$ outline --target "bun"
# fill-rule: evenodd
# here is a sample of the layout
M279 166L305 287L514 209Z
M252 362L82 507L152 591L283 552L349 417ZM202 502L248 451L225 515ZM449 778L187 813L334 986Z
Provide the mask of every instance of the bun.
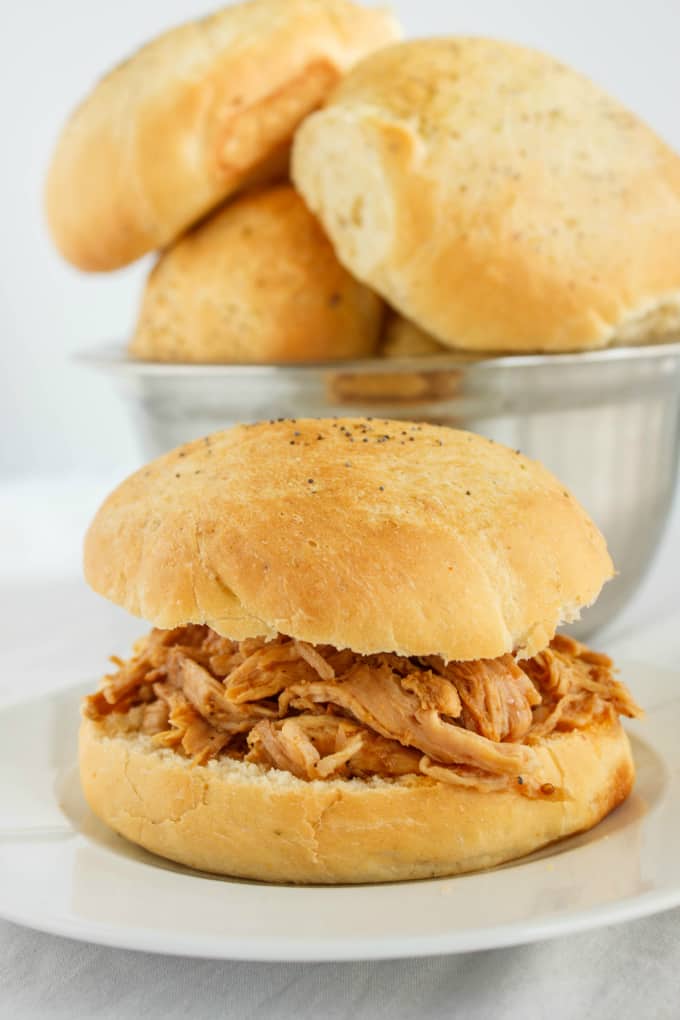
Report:
M123 482L100 508L85 539L85 577L97 592L163 629L190 622L209 624L216 632L236 639L280 633L365 654L393 651L406 655L440 654L445 660L494 658L513 650L528 658L547 645L560 621L575 619L581 607L593 601L613 570L604 539L579 504L543 466L478 435L435 426L362 419L308 419L237 427L189 444L159 458Z
M134 356L155 361L255 363L321 361L371 355L378 341L382 317L382 301L345 271L317 222L292 187L283 185L243 195L204 221L160 257L147 282L139 322L130 349Z
M398 26L387 12L362 7L345 0L250 0L164 33L106 76L73 114L60 137L50 168L46 196L48 221L55 242L65 258L84 270L111 270L127 264L154 249L164 247L231 194L256 179L271 179L285 171L287 146L298 123L319 105L344 72L361 56L398 38Z
M345 266L418 326L449 346L492 351L566 351L645 342L680 330L680 158L643 123L581 75L542 54L511 44L476 37L416 41L390 47L362 61L340 84L325 108L305 121L297 134L293 154L293 180L325 228Z
M625 798L632 788L634 773L629 742L618 720L553 736L543 741L544 758L571 795L562 800L530 799L515 791L481 792L415 776L397 780L303 781L287 773L226 759L200 767L172 751L155 749L148 737L115 731L115 716L106 724L83 719L80 734L80 769L83 791L93 811L117 833L157 854L196 869L250 879L299 883L382 882L426 878L486 868L527 854L551 842L592 827Z
M443 345L413 323L396 313L392 313L387 320L384 330L379 355L388 358L419 357L437 354L451 354L450 348Z

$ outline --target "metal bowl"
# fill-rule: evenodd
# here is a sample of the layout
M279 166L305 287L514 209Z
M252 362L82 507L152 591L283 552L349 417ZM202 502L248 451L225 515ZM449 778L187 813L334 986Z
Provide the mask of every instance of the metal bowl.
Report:
M680 430L680 341L659 345L573 354L477 358L446 355L400 361L372 360L338 364L279 366L170 365L133 361L116 347L81 356L81 360L110 374L130 403L145 455L151 458L177 445L234 423L280 417L369 415L431 422L477 431L543 462L573 491L604 532L619 573L571 632L585 638L612 620L635 591L652 560L669 513L676 484Z

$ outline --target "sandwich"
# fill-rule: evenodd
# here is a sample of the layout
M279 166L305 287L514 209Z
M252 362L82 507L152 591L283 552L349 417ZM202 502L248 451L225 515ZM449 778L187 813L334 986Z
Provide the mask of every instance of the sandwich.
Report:
M125 480L99 509L85 539L85 574L94 590L148 622L153 628L85 700L80 735L80 769L83 791L95 814L122 836L165 858L203 871L271 882L326 883L384 882L461 873L497 865L596 824L629 794L634 780L634 760L619 717L641 714L608 658L555 631L594 600L613 570L603 537L572 495L543 466L481 436L435 426L370 419L276 420L230 429L171 451Z

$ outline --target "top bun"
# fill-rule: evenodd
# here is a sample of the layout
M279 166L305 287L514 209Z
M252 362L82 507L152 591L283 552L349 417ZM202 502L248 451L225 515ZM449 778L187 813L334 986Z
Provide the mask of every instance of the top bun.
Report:
M285 173L286 149L299 122L320 104L338 79L358 58L399 37L397 22L385 11L363 8L347 0L250 0L170 31L153 41L103 79L69 120L58 143L47 182L47 215L53 238L65 258L84 270L112 270L168 243L244 184Z
M613 570L603 537L578 503L543 466L478 435L435 426L367 419L308 420L242 425L172 451L126 479L102 505L85 538L85 574L94 590L161 628L200 622L233 639L280 634L368 654L389 650L406 655L440 654L445 660L493 658L514 650L529 657L549 643L560 621L576 618L579 608L592 602Z
M489 351L567 351L646 341L680 329L680 159L647 126L585 78L547 56L516 45L479 38L419 40L389 48L363 61L342 81L325 109L307 119L296 136L292 176L312 210L318 215L346 267L427 332L450 346Z

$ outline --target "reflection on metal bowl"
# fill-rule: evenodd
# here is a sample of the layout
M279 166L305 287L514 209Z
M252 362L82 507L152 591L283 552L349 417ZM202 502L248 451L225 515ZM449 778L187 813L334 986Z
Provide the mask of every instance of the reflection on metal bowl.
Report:
M145 456L153 457L185 441L236 423L279 417L368 415L433 422L476 431L542 461L573 491L605 533L619 573L572 631L584 638L613 619L638 586L660 541L676 485L680 428L680 341L658 345L575 354L504 357L436 356L399 361L374 360L330 365L260 366L171 365L133 361L116 347L81 356L81 360L110 374L127 397L135 417Z

